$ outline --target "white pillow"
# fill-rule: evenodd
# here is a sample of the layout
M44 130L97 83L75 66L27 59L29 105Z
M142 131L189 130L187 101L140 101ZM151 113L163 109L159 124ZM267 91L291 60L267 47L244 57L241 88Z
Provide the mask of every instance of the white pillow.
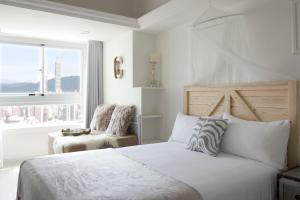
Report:
M187 143L189 139L192 135L193 133L193 129L197 122L197 119L200 117L194 116L190 116L183 114L179 112L177 115L172 132L172 133L168 141L171 142L175 141L176 142Z
M248 158L262 162L277 169L281 170L286 167L286 161L287 147L289 135L289 129L290 125L288 120L277 121L269 122L263 122L249 121L236 118L230 115L225 113L223 116L224 119L228 119L229 124L227 129L224 135L223 140L221 146L221 151L228 153L234 154L243 157Z

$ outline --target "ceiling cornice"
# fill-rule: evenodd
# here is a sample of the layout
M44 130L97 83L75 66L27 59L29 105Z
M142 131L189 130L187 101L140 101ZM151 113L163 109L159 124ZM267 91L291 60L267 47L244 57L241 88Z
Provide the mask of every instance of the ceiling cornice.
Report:
M79 7L75 6L72 6L60 3L52 2L44 0L0 0L0 4L3 4L13 6L42 11L54 13L64 15L92 20L107 23L134 28L139 28L140 26L137 19L118 15L108 13L89 9Z

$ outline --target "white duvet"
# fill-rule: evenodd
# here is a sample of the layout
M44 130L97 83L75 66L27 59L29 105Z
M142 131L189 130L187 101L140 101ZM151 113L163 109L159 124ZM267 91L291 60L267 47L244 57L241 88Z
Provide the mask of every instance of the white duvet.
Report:
M144 164L150 168L154 169L163 174L167 175L183 182L191 186L200 193L204 200L271 200L275 199L276 189L276 178L278 171L275 169L253 160L246 159L229 154L221 153L216 157L208 156L202 153L186 150L184 144L173 142L166 143L163 143L123 148L116 150L132 159Z
M156 144L135 146L117 149L112 149L89 151L36 158L23 163L20 170L18 190L18 198L22 200L67 200L71 199L86 200L105 200L149 200L153 199L192 200L271 200L275 199L276 180L277 170L256 161L222 153L215 157L208 156L202 153L186 150L183 143L169 142Z
M17 200L185 200L202 200L201 196L198 191L184 183L155 171L140 163L134 161L112 149L107 149L103 150L87 151L77 153L73 153L36 158L23 162L20 168L17 195Z

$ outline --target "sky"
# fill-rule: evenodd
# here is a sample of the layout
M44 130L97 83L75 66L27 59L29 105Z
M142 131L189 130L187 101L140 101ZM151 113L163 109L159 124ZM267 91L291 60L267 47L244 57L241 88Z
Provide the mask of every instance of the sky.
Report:
M41 55L42 50L40 46L26 46L10 44L0 43L0 83L15 82L37 82L40 80L39 71L42 62ZM60 64L61 62L62 77L69 76L80 76L81 55L81 51L76 49L65 49L53 48L45 47L45 70L48 79L54 78L55 66L56 59Z

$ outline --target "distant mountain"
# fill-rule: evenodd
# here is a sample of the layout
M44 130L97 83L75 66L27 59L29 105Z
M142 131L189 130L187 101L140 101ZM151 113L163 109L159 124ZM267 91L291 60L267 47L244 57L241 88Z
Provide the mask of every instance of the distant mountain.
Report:
M24 82L22 83L0 83L0 93L32 93L38 91L39 91L39 83ZM79 91L80 89L80 77L78 76L69 76L65 77L61 77L61 88L63 92L68 92ZM54 78L48 80L48 91L51 92L55 92L55 80Z
M32 92L39 91L39 84L37 83L33 83L25 82L23 83L6 83L0 84L0 92L3 93L28 93Z

